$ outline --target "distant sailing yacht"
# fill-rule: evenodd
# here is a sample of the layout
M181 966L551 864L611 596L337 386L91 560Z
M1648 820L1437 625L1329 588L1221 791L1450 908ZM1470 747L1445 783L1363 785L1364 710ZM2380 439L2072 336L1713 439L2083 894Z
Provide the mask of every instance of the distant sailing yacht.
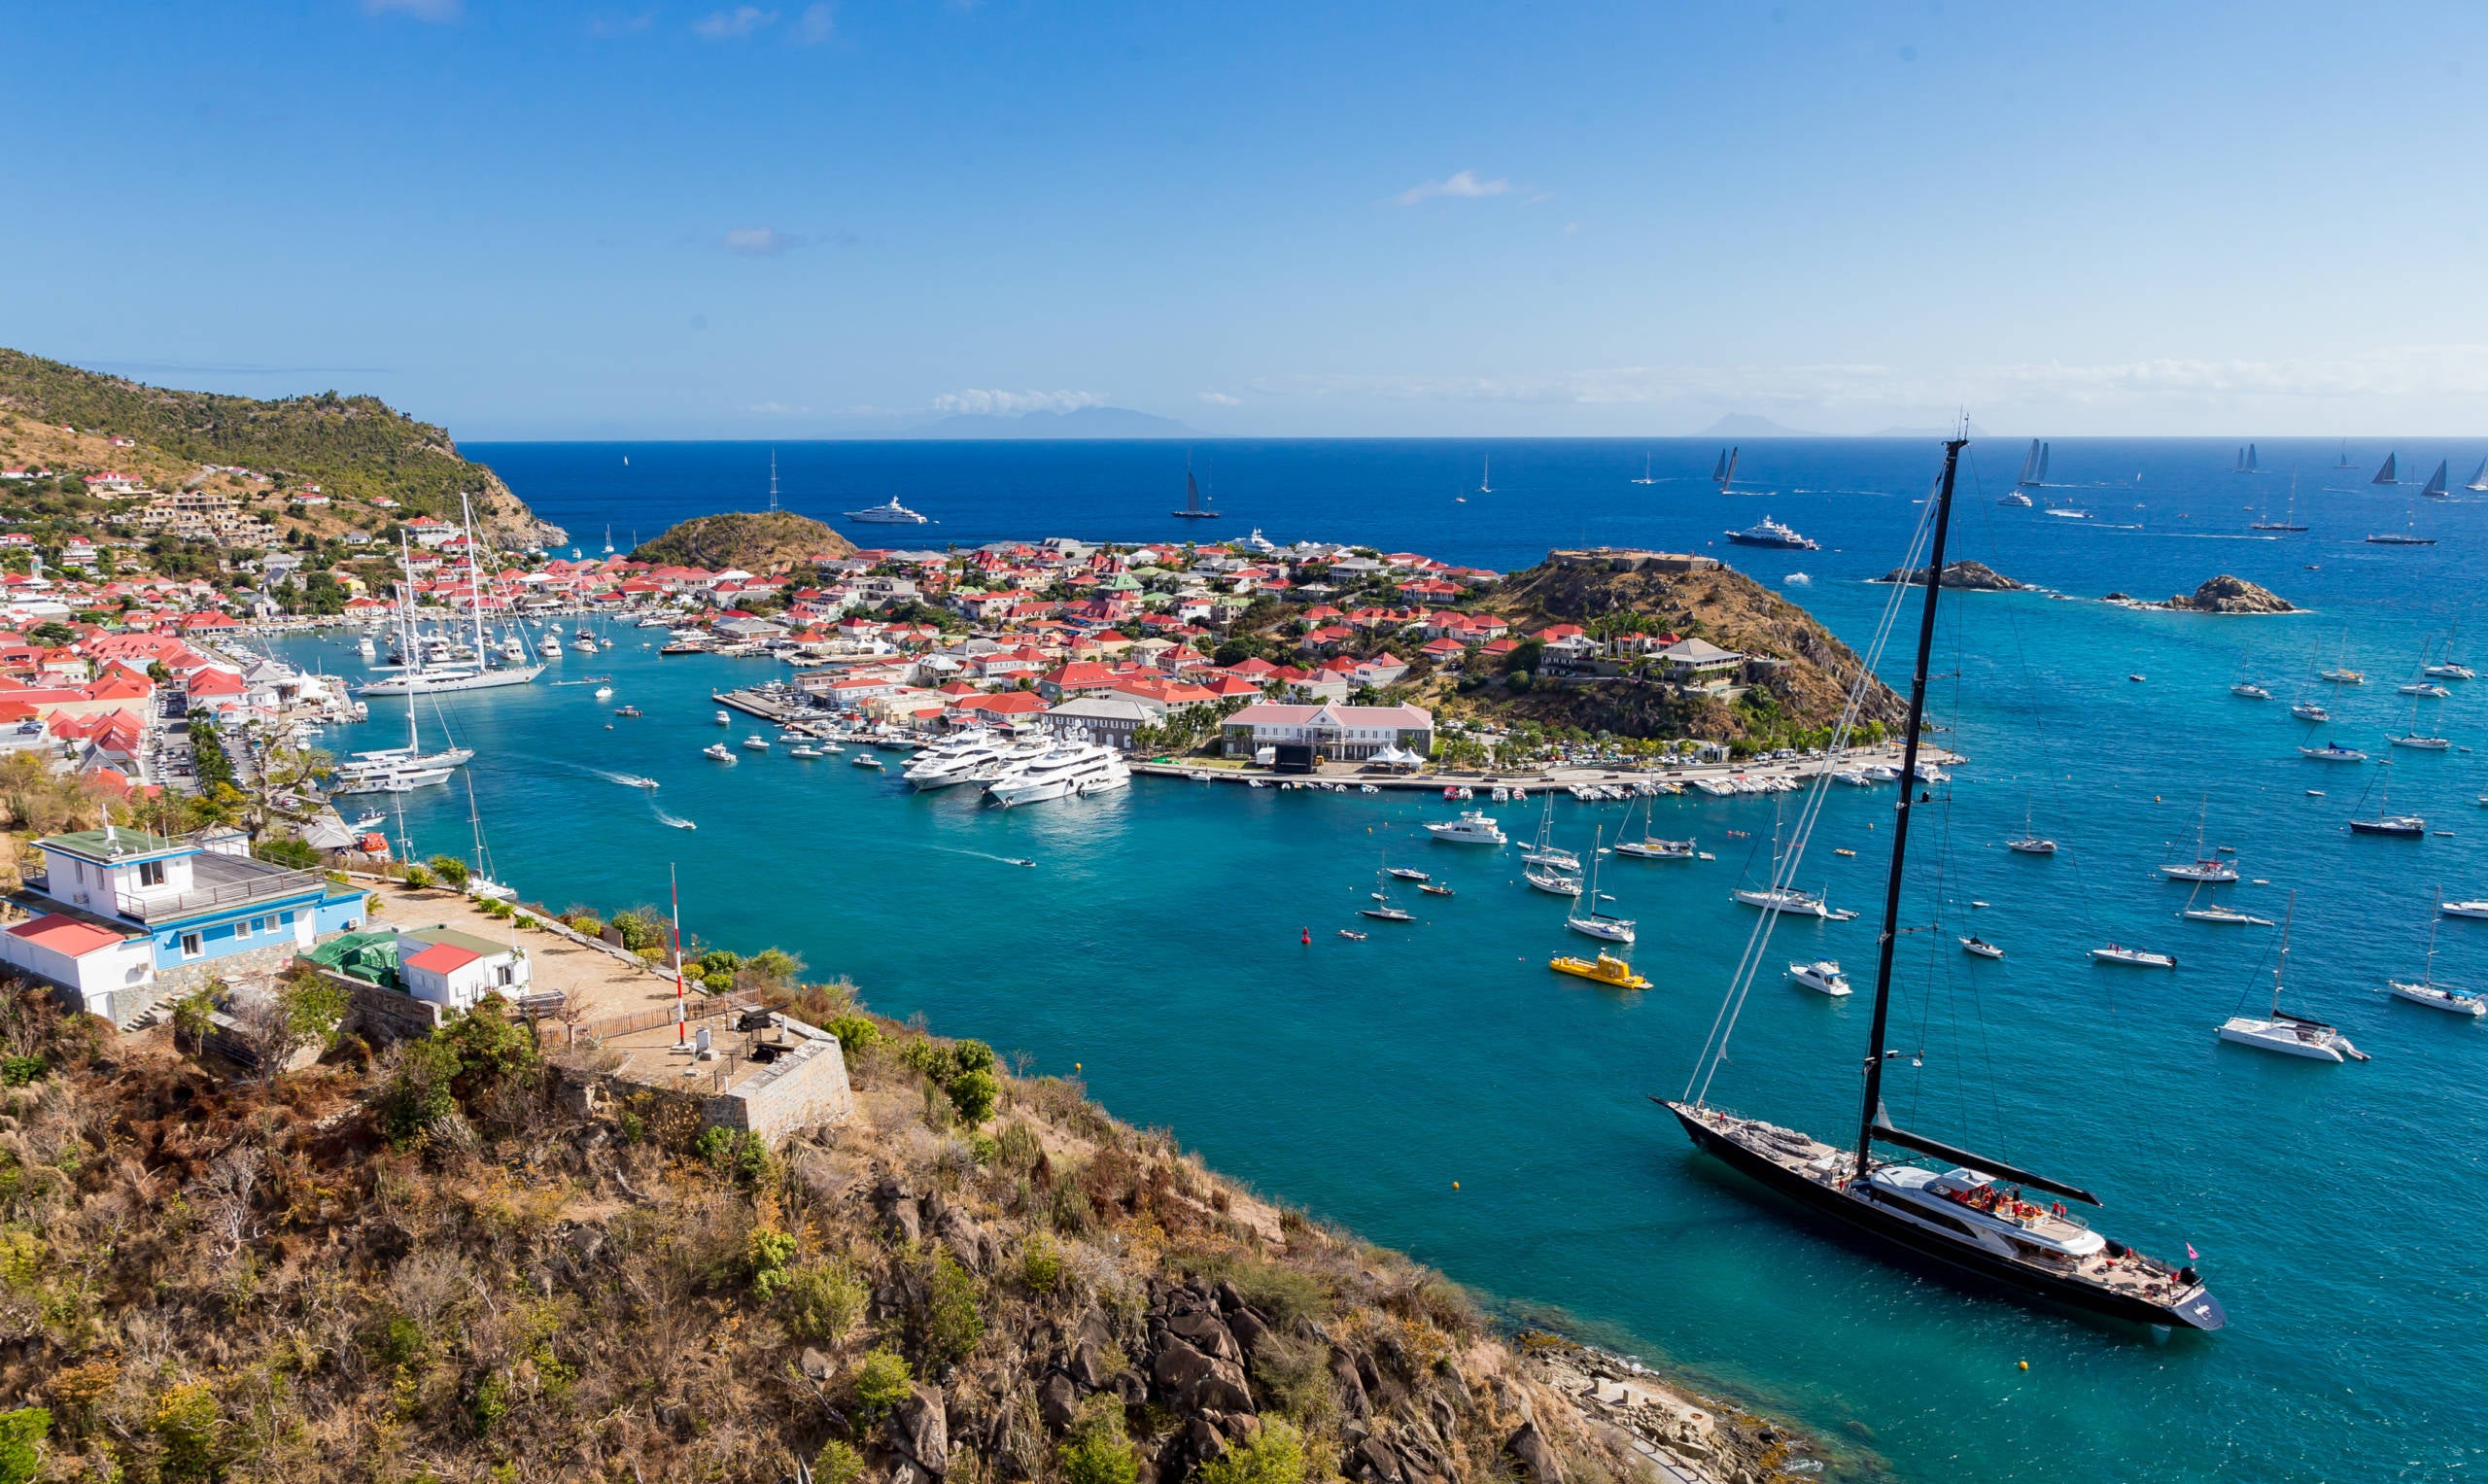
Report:
M1491 456L1487 454L1484 458L1481 473L1481 481L1477 489L1478 494L1492 494L1491 477Z
M2471 480L2464 487L2470 492L2488 492L2488 456L2483 458Z
M1724 494L1733 483L1736 466L1741 449L1733 447L1720 453L1711 477Z
M2342 439L2335 468L2347 469L2355 466L2347 452L2346 439Z
M2374 485L2397 485L2401 483L2397 473L2397 454L2388 452L2387 457L2369 482Z
M1171 512L1174 517L1188 519L1220 519L1220 512L1207 508L1191 468L1188 455L1185 476L1186 500L1185 507Z
M2050 445L2033 437L2013 490L1999 500L2000 504L2022 507L2031 506L2033 502L2026 491L2044 487L2050 455Z
M2235 464L2232 472L2240 474L2254 474L2260 472L2257 446L2251 443L2238 450Z
M1887 1058L1909 1053L1886 1047L1907 842L1915 799L1904 790L1897 807L1862 1090L1852 1138L1845 1148L1759 1119L1742 1117L1708 1104L1709 1082L1725 1053L1726 1022L1710 1039L1681 1098L1662 1102L1699 1149L1781 1195L1909 1255L1939 1260L2024 1294L2148 1325L2217 1330L2227 1315L2194 1269L2156 1261L2066 1216L2062 1204L2028 1198L2025 1189L2097 1206L2100 1198L2079 1187L1893 1125L1885 1116L1882 1079ZM1927 552L1928 571L1904 742L1902 774L1909 777L1918 764L1932 644L1961 438L1949 439ZM1936 1160L1935 1167L1877 1158L1878 1142ZM1732 1005L1746 986L1742 980L1730 987ZM1757 1270L1754 1281L1768 1285L1776 1275Z
M2283 522L2273 523L2265 519L2250 524L2250 530L2280 533L2303 533L2308 529L2305 525L2296 523L2294 514L2295 497L2298 479L2294 468ZM2263 513L2268 516L2267 505Z
M1645 467L1643 475L1632 480L1632 484L1644 486L1653 485L1657 482L1651 470L1651 460L1649 455L1645 452ZM2483 472L2488 472L2488 462L2483 462Z
M2447 499L2448 461L2441 461L2419 494L2424 498Z

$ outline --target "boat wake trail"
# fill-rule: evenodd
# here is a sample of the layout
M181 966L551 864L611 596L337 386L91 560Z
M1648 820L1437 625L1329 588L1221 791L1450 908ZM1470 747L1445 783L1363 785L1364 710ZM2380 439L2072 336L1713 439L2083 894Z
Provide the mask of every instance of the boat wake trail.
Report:
M652 807L652 811L660 823L670 827L687 830L696 830L696 824L688 819L674 815L661 808Z
M589 772L602 778L621 785L643 789L652 789L658 786L655 780L633 775L614 772L599 768L589 768Z
M1029 864L1023 858L1003 856L985 851L928 845L921 847L936 852L986 860L1001 864L1018 865Z

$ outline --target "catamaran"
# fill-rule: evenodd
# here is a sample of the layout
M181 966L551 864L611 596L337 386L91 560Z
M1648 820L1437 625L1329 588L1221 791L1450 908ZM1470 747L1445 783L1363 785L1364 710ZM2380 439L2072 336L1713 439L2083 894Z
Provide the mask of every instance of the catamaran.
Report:
M2295 893L2291 894L2291 910L2285 916L2279 952L2274 965L2272 994L2268 1016L2262 1018L2239 1016L2230 1018L2218 1028L2219 1039L2266 1051L2337 1064L2349 1059L2367 1060L2333 1025L2285 1012L2279 1007L2288 951L2289 921L2294 915Z
M2096 1205L2099 1197L2079 1187L1893 1125L1885 1119L1882 1073L1894 1053L1885 1047L1913 796L1904 790L1898 801L1862 1092L1850 1148L1837 1147L1789 1128L1709 1106L1708 1087L1724 1055L1734 1018L1724 1009L1680 1099L1663 1102L1697 1147L1777 1192L1913 1256L1933 1259L2023 1293L2143 1324L2217 1330L2227 1323L2225 1313L2193 1267L2172 1267L2107 1239L2055 1204L2027 1199L2025 1189ZM1929 568L1904 742L1905 775L1917 759L1959 450L1966 439L1948 439L1944 473L1932 510L1927 551ZM1941 1161L1938 1170L1876 1157L1878 1142ZM1741 1001L1747 984L1743 975L1730 988L1730 1007Z

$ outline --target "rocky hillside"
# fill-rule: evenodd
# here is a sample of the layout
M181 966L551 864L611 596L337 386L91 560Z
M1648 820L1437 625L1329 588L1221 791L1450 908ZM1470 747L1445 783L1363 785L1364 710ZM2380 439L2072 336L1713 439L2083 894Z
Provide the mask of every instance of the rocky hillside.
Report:
M1621 624L1701 638L1727 649L1782 662L1753 688L1770 699L1762 710L1678 697L1665 687L1628 680L1558 687L1541 685L1514 697L1477 691L1513 715L1639 737L1692 736L1727 740L1750 735L1764 724L1782 730L1815 729L1835 722L1860 669L1859 657L1807 612L1743 573L1724 567L1700 572L1623 571L1550 562L1509 574L1469 605L1500 614L1524 632L1564 621L1592 630ZM1860 720L1894 725L1905 719L1905 703L1879 680L1872 681Z
M787 512L728 512L686 520L630 553L635 561L690 566L712 569L738 569L757 574L779 572L816 558L850 555L855 549L853 543L822 522Z
M0 457L82 473L120 467L168 489L206 477L201 466L238 466L278 476L289 484L315 483L343 502L387 495L412 512L456 518L462 492L477 497L478 514L503 545L533 546L561 535L545 530L489 467L465 460L444 429L415 421L370 397L325 394L272 400L155 387L0 348ZM116 446L113 437L134 439L134 446Z
M571 1094L596 1053L541 1054L528 1029L484 1012L425 1044L377 1054L350 1040L272 1087L225 1081L174 1054L163 1028L123 1039L15 987L0 1002L9 1087L0 1097L0 1434L43 1436L39 1477L330 1481L384 1479L781 1480L1099 1484L1641 1480L1664 1459L1689 1478L1745 1482L1803 1461L1808 1445L1748 1415L1543 1334L1499 1339L1461 1292L1426 1269L1253 1197L1161 1136L1114 1122L1072 1082L1007 1075L978 1043L946 1043L854 1011L834 991L793 990L792 1007L840 1031L859 1096L854 1120L778 1147L691 1125L659 1103L609 1104Z

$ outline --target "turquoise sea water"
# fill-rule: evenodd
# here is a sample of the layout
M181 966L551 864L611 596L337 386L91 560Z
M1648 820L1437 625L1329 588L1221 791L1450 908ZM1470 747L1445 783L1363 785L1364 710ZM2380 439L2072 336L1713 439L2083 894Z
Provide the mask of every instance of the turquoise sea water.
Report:
M2473 624L2488 504L2404 509L2409 495L2333 469L2334 444L2262 445L2266 468L2298 460L2300 536L2245 539L2250 504L2280 510L2288 475L2231 476L2229 444L2058 442L2052 499L2099 515L2086 524L1995 506L2022 449L1974 447L1953 552L2073 593L2160 595L2234 571L2314 609L2280 619L2208 619L2002 594L1949 601L1932 710L1969 760L1916 837L1893 1043L1920 1053L1885 1084L1897 1119L2100 1191L2104 1229L2169 1258L2191 1241L2233 1323L2220 1335L2159 1337L1999 1298L1863 1255L1698 1156L1645 1094L1678 1094L1753 919L1729 900L1787 802L1692 797L1659 803L1658 833L1697 836L1715 863L1609 862L1604 883L1640 921L1647 994L1621 996L1547 973L1546 956L1586 947L1506 855L1431 844L1416 826L1444 808L1428 797L1288 794L1143 779L1122 796L1003 812L829 760L709 762L711 691L783 673L766 662L657 657L636 629L559 669L613 676L610 703L571 684L453 700L498 871L551 905L662 901L674 864L690 932L738 949L777 943L858 983L874 1005L1081 1074L1118 1115L1171 1128L1220 1168L1435 1264L1502 1303L1558 1307L1593 1333L1782 1410L1845 1446L1840 1472L1915 1479L2347 1480L2464 1477L2488 1432L2488 1324L2474 1295L2488 1027L2383 998L2382 981L2421 970L2433 892L2488 896L2488 753L2398 754L2391 801L2457 833L2415 843L2348 838L2341 826L2380 770L2301 762L2295 744L2330 735L2384 757L2424 641ZM1496 496L1449 500L1484 444L1217 445L1220 500L1280 539L1312 534L1506 567L1576 539L1696 545L1770 512L1825 541L1821 553L1719 552L1808 606L1846 638L1863 638L1938 458L1930 446L1858 442L1755 444L1743 466L1771 497L1721 498L1705 480L1712 446L1651 444L1664 484L1635 488L1642 444L1495 443ZM778 450L788 488L828 511L895 494L946 520L909 539L1059 534L1161 537L1170 449L1153 445L812 445ZM1712 1100L1838 1137L1852 1119L1869 995L1833 1002L1764 977ZM605 519L648 527L766 485L765 446L635 445L632 468L670 468L663 492L606 485L620 450L574 445L483 449L521 493L592 542ZM2291 1002L2341 1025L2374 1061L2328 1067L2218 1045L2212 1027L2267 992L2275 931L2181 923L2185 891L2151 871L2193 846L2198 808L2251 879L2225 897L2274 918L2297 890ZM1853 924L1783 925L1769 962L1834 954L1868 983L1891 792L1836 789L1801 880L1866 914ZM1420 922L1338 941L1384 858L1441 872L1457 898L1405 897ZM436 790L408 812L421 850L466 849L466 796ZM2460 746L2488 746L2488 680L2418 710ZM2488 923L2445 923L2437 979L2488 984ZM2285 707L2344 652L2370 683L2320 690L2339 720L2310 733ZM2082 955L2110 937L2177 953L2174 973L2096 968ZM1561 800L1558 832L1577 848L1626 810ZM2025 811L2065 848L2044 861L2003 851ZM2442 544L2396 551L2358 541L2409 518ZM299 638L291 655L350 672L349 644ZM2001 964L1969 961L1952 940L1973 928L2009 949ZM2478 447L2402 448L2404 469L2449 456L2466 474ZM2259 704L2227 693L2249 671L2276 693ZM614 772L659 777L653 795L613 783ZM1518 838L1537 803L1496 811ZM367 735L395 737L387 702Z

